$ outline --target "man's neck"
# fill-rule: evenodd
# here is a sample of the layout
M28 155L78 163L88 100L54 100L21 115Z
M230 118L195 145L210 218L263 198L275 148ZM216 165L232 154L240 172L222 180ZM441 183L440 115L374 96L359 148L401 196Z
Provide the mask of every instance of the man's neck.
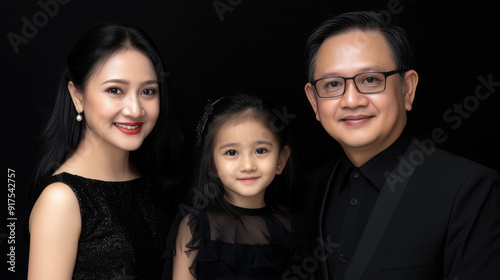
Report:
M361 167L377 155L385 150L398 140L401 135L402 135L403 131L398 132L394 133L389 137L383 141L374 142L369 145L362 147L352 147L341 145L346 155L353 165L357 167Z

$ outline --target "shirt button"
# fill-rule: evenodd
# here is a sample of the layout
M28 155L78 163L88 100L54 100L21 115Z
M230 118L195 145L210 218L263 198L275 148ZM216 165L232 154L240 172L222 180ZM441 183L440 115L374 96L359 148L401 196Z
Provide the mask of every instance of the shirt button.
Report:
M352 198L350 202L351 204L351 205L355 206L358 202L357 198Z
M358 170L356 170L352 172L352 176L356 179L360 178L361 174Z
M340 254L339 257L339 261L343 263L345 263L347 260L347 256L344 254Z

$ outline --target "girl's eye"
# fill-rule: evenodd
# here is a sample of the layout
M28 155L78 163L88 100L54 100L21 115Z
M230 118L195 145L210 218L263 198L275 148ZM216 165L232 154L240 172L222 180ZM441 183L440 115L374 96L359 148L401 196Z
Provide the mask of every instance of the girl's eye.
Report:
M230 150L225 153L225 154L229 156L233 156L237 155L237 152L234 150Z
M268 150L265 148L259 148L257 149L256 150L256 154L263 154L267 152Z
M156 92L156 90L154 89L144 89L142 92L143 95L154 95Z
M110 88L106 90L108 91L106 92L113 94L122 94L123 92L118 88Z

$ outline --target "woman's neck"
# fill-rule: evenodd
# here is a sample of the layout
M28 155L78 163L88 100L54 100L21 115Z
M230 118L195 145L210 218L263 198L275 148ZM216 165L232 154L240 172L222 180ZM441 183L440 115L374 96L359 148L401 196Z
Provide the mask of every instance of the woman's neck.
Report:
M118 148L98 139L87 139L84 137L75 151L65 163L60 167L56 173L66 172L88 178L109 181L124 181L133 179L139 177L139 175L130 164L129 157L130 152Z

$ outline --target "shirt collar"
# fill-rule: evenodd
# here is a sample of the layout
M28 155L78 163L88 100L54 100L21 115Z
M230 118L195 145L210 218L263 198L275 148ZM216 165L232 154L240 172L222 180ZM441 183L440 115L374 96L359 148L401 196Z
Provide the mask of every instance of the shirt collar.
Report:
M412 138L412 134L409 128L405 128L405 129L398 139L386 149L375 156L362 166L358 168L364 176L366 176L371 183L380 191L386 180L385 172L391 172L399 160L400 156L403 156ZM356 169L345 154L342 154L341 163L339 173L344 179L347 172L350 172L351 168ZM340 189L343 189L343 182Z

